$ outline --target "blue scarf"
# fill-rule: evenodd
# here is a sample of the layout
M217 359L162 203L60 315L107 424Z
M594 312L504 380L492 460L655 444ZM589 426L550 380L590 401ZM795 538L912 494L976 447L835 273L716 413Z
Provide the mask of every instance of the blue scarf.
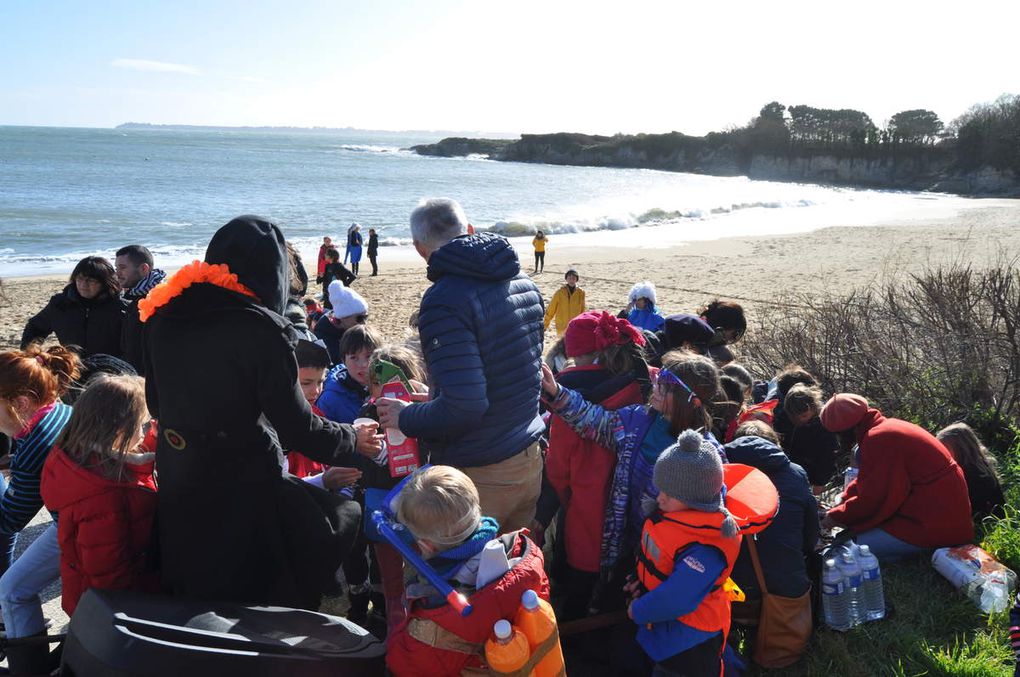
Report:
M439 574L445 578L453 576L464 563L482 551L487 543L497 536L498 530L498 522L492 518L483 516L479 526L471 536L459 545L439 553L430 559L429 563Z

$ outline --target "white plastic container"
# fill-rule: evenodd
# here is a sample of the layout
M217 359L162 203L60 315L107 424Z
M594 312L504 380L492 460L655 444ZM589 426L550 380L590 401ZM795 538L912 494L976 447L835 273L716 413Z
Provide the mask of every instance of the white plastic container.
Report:
M985 613L1002 611L1009 607L1016 588L1017 579L1015 573L997 561L987 552L975 545L967 545L958 547L937 549L932 556L932 563L935 569L948 580L956 588L961 591Z

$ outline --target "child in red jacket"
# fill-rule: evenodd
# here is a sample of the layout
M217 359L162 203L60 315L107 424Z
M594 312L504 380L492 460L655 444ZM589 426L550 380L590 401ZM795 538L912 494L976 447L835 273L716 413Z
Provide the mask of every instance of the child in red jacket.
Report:
M154 453L139 446L144 438L143 425L149 420L142 379L134 376L112 376L93 382L78 399L69 422L46 460L41 477L41 494L48 509L58 513L58 539L61 553L62 605L69 616L73 613L82 594L89 588L158 590L158 575L152 565L150 550L157 497L154 473Z

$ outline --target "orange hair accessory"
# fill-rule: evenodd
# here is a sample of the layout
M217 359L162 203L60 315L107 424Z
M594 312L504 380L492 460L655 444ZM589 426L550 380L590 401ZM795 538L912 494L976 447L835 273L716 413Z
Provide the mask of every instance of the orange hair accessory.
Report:
M147 296L139 301L139 317L142 322L146 321L160 308L181 294L193 284L204 283L212 284L228 290L237 292L259 301L257 295L251 290L239 282L236 274L231 273L227 264L211 264L196 260L180 269L173 275L152 289Z

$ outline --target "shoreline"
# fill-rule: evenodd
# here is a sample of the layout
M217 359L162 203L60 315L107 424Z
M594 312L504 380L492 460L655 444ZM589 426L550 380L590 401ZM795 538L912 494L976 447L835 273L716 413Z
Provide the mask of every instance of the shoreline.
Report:
M719 239L676 241L663 246L660 239L635 242L634 229L560 236L551 239L546 258L546 272L533 277L547 301L561 284L564 271L576 267L591 309L605 308L615 313L626 305L627 292L634 283L650 279L658 288L658 304L664 314L691 312L714 297L735 299L747 307L752 328L755 307L789 293L837 293L946 262L963 261L982 268L1000 257L1020 254L1020 200L1003 200L940 218L892 219L875 225L831 226L799 233L725 237ZM421 295L428 287L424 262L408 247L409 256L393 259L381 251L379 277L371 278L369 261L363 259L362 276L352 285L369 303L370 321L389 339L402 341L411 312L418 308ZM39 311L68 282L65 274L4 278L7 304L0 306L0 350L16 348L27 319ZM529 238L513 238L524 272L531 272L533 259ZM313 284L308 294L317 294L321 288ZM555 333L548 331L547 342L555 341Z

